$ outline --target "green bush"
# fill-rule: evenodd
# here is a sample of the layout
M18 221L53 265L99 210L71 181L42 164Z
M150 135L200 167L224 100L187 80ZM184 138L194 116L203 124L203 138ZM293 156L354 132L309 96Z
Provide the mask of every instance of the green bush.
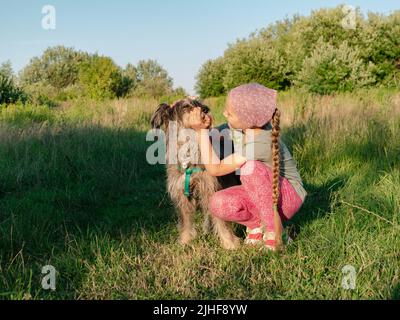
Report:
M172 93L158 97L156 97L159 103L165 103L172 104L176 101L182 99L183 99L188 96L188 94L183 88L179 87L180 88L174 89Z
M240 41L235 46L228 49L225 53L226 74L224 78L224 86L227 91L241 84L252 82L256 82L275 89L285 89L288 84L286 74L288 72L285 59L278 53L274 45L273 41L267 41L257 38L253 38L247 41Z
M334 92L342 92L349 91L366 86L375 82L372 72L373 65L366 67L360 58L360 54L358 48L350 48L346 40L337 48L326 42L321 37L310 57L305 59L302 70L299 72L296 83L300 87L306 88L310 93L325 94L330 94Z
M197 76L196 90L203 97L217 96L238 85L250 82L258 82L272 88L281 90L300 85L316 92L326 92L345 91L364 86L399 87L400 79L399 65L400 61L400 11L396 11L388 16L370 13L367 17L363 16L359 9L355 10L356 29L347 28L343 25L347 13L342 5L335 8L315 10L307 17L297 15L272 24L246 38L229 45L223 56L204 63ZM325 39L323 46L328 52L321 51L319 39ZM356 70L349 72L350 67ZM328 75L322 74L326 70ZM337 83L344 80L342 84Z
M339 6L335 8L326 9L324 8L313 11L309 17L296 16L292 19L287 21L282 25L282 21L277 23L268 28L264 33L267 32L274 38L286 55L292 74L291 81L295 79L298 72L302 69L304 60L311 55L321 37L329 41L329 43L338 48L345 40L350 47L359 45L364 31L365 21L358 8L356 11L356 29L344 28L342 24L345 17L346 11L343 11L343 6Z
M56 89L60 90L69 86L76 84L78 78L79 68L80 64L87 60L89 56L87 53L76 51L72 48L67 48L63 46L57 46L46 49L40 57L34 57L26 67L22 71L20 75L20 80L23 85L30 85L40 83L45 83Z
M96 55L92 55L88 60L81 64L79 72L79 83L89 97L100 100L107 99L111 99L117 97L121 97L127 94L131 85L129 79L123 75L119 67L115 64L111 58Z
M64 101L81 97L88 97L99 100L133 96L159 97L171 94L175 95L172 81L167 72L156 60L141 60L136 67L129 63L124 70L116 65L111 58L79 51L61 46L57 46L46 49L41 56L33 58L27 66L21 71L19 79L23 88L29 95L31 104L45 104L49 106L57 105L60 101Z
M136 85L133 92L133 96L144 97L152 97L156 98L167 95L173 94L173 82L167 71L155 60L140 60L136 68Z
M30 62L20 73L19 80L24 90L28 95L30 103L36 105L46 105L50 107L56 106L59 102L74 98L82 94L82 89L79 85L78 80L80 65L89 59L89 54L62 46L55 46L45 50L41 56L32 58Z
M137 87L138 83L138 73L137 68L133 65L129 63L128 63L124 70L123 69L122 74L127 84L128 82L129 84L129 89L127 93L127 95L132 95L134 91Z
M27 98L25 92L21 88L16 85L14 78L13 73L10 62L5 62L0 67L0 104L9 104L14 103L20 101L25 102Z
M400 81L400 74L396 64L400 63L400 11L397 11L387 17L378 14L370 13L368 18L369 23L365 26L365 31L362 35L363 37L361 42L362 46L361 56L364 60L373 62L375 66L373 72L378 82L386 86L395 87L399 87Z
M38 82L30 84L24 86L24 90L27 94L29 103L33 105L44 105L50 107L54 107L58 105L57 98L59 93L60 95L60 91L56 89L52 86L48 84L41 82Z
M136 67L130 64L123 70L114 63L111 58L94 55L84 63L80 65L79 82L84 92L93 99L109 99L127 96L150 97L160 97L166 95L174 94L174 90L172 86L172 80L165 69L154 60L140 61Z
M18 101L26 101L26 96L25 94L20 88L16 87L12 80L12 79L6 77L1 74L0 75L0 104L7 104L14 103Z
M226 93L226 90L223 83L226 72L224 62L225 61L221 58L214 60L208 60L201 68L196 77L197 81L195 89L202 98L211 96L215 97L223 95Z

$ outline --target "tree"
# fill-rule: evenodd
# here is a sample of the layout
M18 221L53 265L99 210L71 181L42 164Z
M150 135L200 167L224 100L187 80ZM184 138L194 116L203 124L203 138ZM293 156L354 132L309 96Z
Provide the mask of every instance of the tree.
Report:
M201 98L211 97L215 97L220 96L226 93L226 91L223 83L226 72L223 58L221 57L214 60L208 60L201 68L196 77L196 82L195 91L199 94Z
M224 56L226 68L226 74L224 78L224 86L227 91L239 85L252 82L257 82L271 88L279 90L288 87L286 62L284 56L278 54L273 41L268 41L258 38L253 38L245 41L239 41L233 46L226 51Z
M400 73L396 65L400 62L400 10L397 10L387 17L380 14L369 13L368 18L369 23L365 26L365 30L362 34L361 51L361 57L366 62L371 61L375 66L373 70L374 75L379 83L390 86L399 86L396 82L395 78L400 76Z
M356 48L351 48L346 41L337 48L327 42L321 37L310 57L305 60L302 69L298 75L296 83L298 86L306 88L310 92L321 94L330 94L334 92L338 92L351 91L357 88L363 87L375 82L375 78L372 74L372 64L366 67L360 57L360 51Z
M137 70L135 66L129 63L128 63L124 70L123 71L123 75L126 79L127 83L128 81L130 85L127 94L132 94L133 92L136 88L138 84L138 74Z
M21 88L18 87L15 83L14 75L11 64L8 60L7 62L1 64L0 69L0 104L7 104L14 103L18 101L26 102L26 95Z
M79 65L88 59L88 54L82 52L76 51L72 48L67 48L63 46L57 46L46 49L40 57L34 57L26 67L22 71L20 75L20 80L23 85L30 85L40 83L47 84L58 90L62 89L75 84L78 81Z
M174 89L172 94L175 96L182 97L182 98L188 96L188 94L184 88L183 87L179 87Z
M92 56L85 62L80 65L79 74L79 82L83 89L85 90L86 94L92 98L101 100L124 96L129 90L132 82L126 77L122 75L122 72L119 67L115 64L111 58L97 55Z
M14 73L13 71L11 62L9 60L5 62L3 62L0 66L0 74L7 78L12 79L14 79Z
M153 60L140 60L136 68L137 86L135 87L134 94L139 96L143 96L160 97L164 95L171 94L173 90L173 83L172 78L170 78L167 72L157 61Z
M300 85L319 92L327 92L347 90L361 86L381 85L394 87L398 86L400 75L399 67L400 61L400 11L396 11L387 16L379 14L369 14L367 20L361 13L359 8L355 9L355 29L345 26L347 13L342 5L330 9L320 9L312 12L310 16L301 16L297 15L272 24L229 46L221 58L205 62L198 73L196 86L197 90L203 97L217 95L243 83L256 82L275 89L282 90L294 85ZM338 79L345 81L341 85L337 83ZM351 72L347 69L351 67L356 68ZM323 44L318 40L324 38ZM320 46L328 51L323 52ZM322 74L326 70L326 75Z

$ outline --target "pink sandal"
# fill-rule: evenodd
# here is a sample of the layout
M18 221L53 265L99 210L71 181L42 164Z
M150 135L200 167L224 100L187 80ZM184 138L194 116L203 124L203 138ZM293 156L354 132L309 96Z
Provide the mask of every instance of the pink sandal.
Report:
M244 242L247 245L262 245L263 235L263 231L261 227L256 227L258 228L251 229L247 227L246 231L248 233Z
M285 229L283 229L282 234L282 247L278 248L276 242L276 236L275 232L265 232L263 236L263 238L264 246L260 249L265 249L268 251L275 251L283 249L286 246L293 242L293 241L287 233Z
M264 247L263 248L267 249L269 251L275 251L277 250L276 241L276 237L275 232L265 232L263 236Z

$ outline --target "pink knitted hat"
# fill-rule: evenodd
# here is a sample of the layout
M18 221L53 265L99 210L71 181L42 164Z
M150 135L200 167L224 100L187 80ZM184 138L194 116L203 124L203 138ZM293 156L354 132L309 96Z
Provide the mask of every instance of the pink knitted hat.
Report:
M236 87L230 91L227 98L233 111L238 117L248 128L255 127L261 127L271 120L276 109L277 91L256 83L251 83Z

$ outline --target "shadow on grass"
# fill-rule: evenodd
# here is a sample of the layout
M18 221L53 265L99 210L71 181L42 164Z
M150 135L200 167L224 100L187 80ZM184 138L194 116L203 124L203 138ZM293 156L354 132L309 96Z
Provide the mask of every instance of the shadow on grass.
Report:
M353 175L363 176L363 183L359 183L361 193L369 186L380 179L381 175L384 175L400 165L400 144L398 139L394 139L389 123L383 119L371 119L368 123L368 128L363 132L361 137L356 128L354 131L354 136L348 133L346 139L343 139L340 145L333 146L335 152L331 152L326 156L319 157L325 152L325 147L332 148L329 138L323 135L319 136L319 140L315 140L316 147L300 151L302 160L305 162L299 165L310 166L304 169L311 174L317 166L320 171L325 165L316 163L317 161L338 164L344 159L355 168L359 165L359 168L369 168L369 174L359 172L355 169L344 172L331 179L323 181L322 185L315 185L303 179L304 186L308 193L308 195L302 207L299 211L288 224L294 229L294 236L300 231L300 229L314 220L324 217L333 209L335 193L339 193ZM300 124L286 129L283 133L284 139L290 150L295 145L301 146L307 138L312 140L318 130L318 123L312 121L307 124ZM313 160L316 156L318 160ZM311 154L315 152L320 154Z
M290 221L285 222L285 225L289 226L291 238L294 238L298 235L301 229L315 220L320 219L324 217L331 212L333 200L333 193L341 189L345 184L347 177L343 176L339 176L326 182L321 186L317 186L310 184L304 183L304 186L308 193L308 194L301 208Z
M56 133L46 132L22 132L18 129L7 132L8 138L0 137L0 243L2 278L0 285L0 292L11 292L20 283L20 291L40 290L41 266L55 262L62 277L60 288L55 294L57 298L73 298L82 281L86 264L94 264L99 254L107 254L120 245L135 245L135 250L128 251L140 254L144 249L141 243L141 237L145 232L147 237L157 242L168 242L171 237L171 230L175 232L176 215L165 189L165 169L163 165L149 165L145 158L147 146L151 144L145 141L145 133L129 129L111 129L97 126L82 128L64 128ZM302 208L289 223L297 234L306 225L327 215L331 210L334 192L338 192L353 173L347 172L317 185L304 181L305 187L309 194ZM399 162L398 155L392 147L386 155L387 161L382 161L382 146L377 137L367 142L349 143L344 149L344 156L371 164L382 171ZM285 132L286 141L289 148L306 138L306 127L295 127ZM238 177L234 176L225 181L225 187L236 185ZM395 288L393 296L399 298L399 289ZM306 154L304 159L312 159L313 154Z
M132 129L113 129L97 126L79 128L65 127L57 132L46 130L39 132L24 133L19 129L8 131L12 138L0 140L0 169L2 173L0 180L0 254L3 279L0 283L0 292L11 292L17 288L16 282L20 281L21 291L31 286L33 290L40 290L41 266L56 263L65 283L61 279L59 293L64 297L73 298L73 293L84 275L73 269L84 270L83 265L95 261L97 253L122 243L137 243L135 251L139 254L143 249L140 243L143 232L149 238L158 241L169 241L171 230L170 225L175 226L175 213L165 190L165 169L163 165L149 165L146 160L146 151L151 142L146 142L144 132L138 132ZM34 273L34 280L30 279L30 272ZM73 279L73 284L65 279Z

